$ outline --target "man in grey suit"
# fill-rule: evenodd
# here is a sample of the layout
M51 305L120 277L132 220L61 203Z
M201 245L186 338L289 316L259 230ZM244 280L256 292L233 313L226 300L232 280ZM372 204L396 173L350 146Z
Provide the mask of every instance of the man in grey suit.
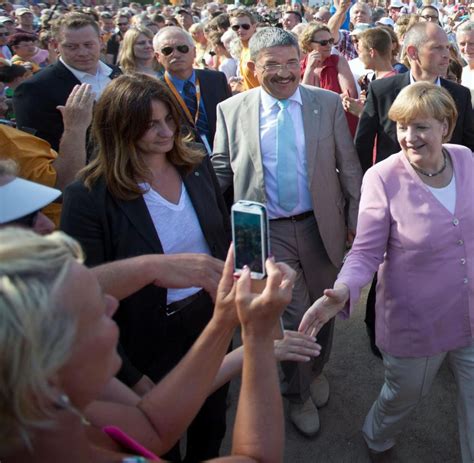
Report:
M299 50L297 41L292 34L278 28L265 28L258 31L250 41L251 62L247 65L253 70L261 86L235 96L219 104L217 108L217 123L212 162L222 189L226 190L233 183L235 200L253 200L267 204L270 221L271 251L277 261L284 261L297 271L297 276L292 301L285 312L283 318L286 329L296 329L305 310L334 281L342 262L347 236L353 234L355 230L362 173L338 94L317 88L300 85ZM319 429L317 406L323 406L329 398L329 386L322 372L331 350L333 323L317 337L325 354L311 362L283 366L285 377L285 395L290 401L290 419L300 431L307 435L314 435Z

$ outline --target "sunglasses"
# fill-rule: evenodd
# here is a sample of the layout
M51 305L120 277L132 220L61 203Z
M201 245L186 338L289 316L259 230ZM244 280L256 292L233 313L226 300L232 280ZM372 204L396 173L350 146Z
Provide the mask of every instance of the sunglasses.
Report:
M166 56L169 56L174 50L178 50L179 52L183 54L187 54L189 52L190 48L188 45L178 45L175 47L170 47L172 46L165 47L161 49L161 53Z
M420 17L427 21L432 21L430 20L436 21L440 18L439 17L434 15L423 15Z
M335 39L331 38L327 40L311 40L312 43L316 43L322 46L325 46L329 44L332 45L334 44L334 40Z
M9 223L12 225L18 225L23 227L33 229L37 221L40 211L38 210L17 219Z
M117 23L118 26L128 26L129 23Z
M245 30L249 30L251 27L251 25L249 24L241 24L239 25L232 25L231 28L233 31L237 31L241 28Z
M9 35L9 33L0 33L0 37L8 37Z

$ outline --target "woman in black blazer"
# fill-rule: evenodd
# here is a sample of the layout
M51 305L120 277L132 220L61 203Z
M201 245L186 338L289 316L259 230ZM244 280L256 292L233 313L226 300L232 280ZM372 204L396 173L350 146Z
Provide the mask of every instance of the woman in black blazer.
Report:
M152 253L205 252L224 260L229 245L230 229L228 214L213 170L208 157L194 145L188 144L180 129L179 111L173 96L164 84L149 76L137 74L132 76L121 76L109 85L96 105L92 129L98 155L81 173L79 181L69 186L64 195L61 229L80 241L86 254L86 264L91 266L124 258ZM121 302L115 318L120 328L120 347L123 363L119 378L131 387L146 386L149 377L155 383L170 371L186 353L209 320L213 310L213 303L209 295L199 288L177 291L149 285ZM225 387L210 396L188 430L186 461L200 461L217 456L225 430ZM164 457L173 461L180 461L179 445Z

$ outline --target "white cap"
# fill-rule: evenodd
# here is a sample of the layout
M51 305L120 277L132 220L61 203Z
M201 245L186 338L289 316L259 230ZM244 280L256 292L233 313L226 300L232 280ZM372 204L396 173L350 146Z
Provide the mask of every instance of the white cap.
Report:
M369 29L373 27L370 24L366 23L358 23L350 33L351 37L352 35L356 35Z
M389 26L393 28L395 24L393 20L391 18L387 17L382 17L375 23L378 25L384 25Z
M13 176L13 180L0 186L0 224L7 223L25 216L39 210L48 205L61 195L61 191L56 189L52 188L33 182L19 178Z
M390 3L389 8L402 8L406 5L400 0L391 0Z

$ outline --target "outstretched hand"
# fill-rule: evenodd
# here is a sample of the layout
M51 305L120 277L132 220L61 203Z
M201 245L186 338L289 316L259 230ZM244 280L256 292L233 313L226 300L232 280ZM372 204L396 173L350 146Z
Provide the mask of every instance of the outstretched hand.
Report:
M295 331L285 330L283 339L274 340L274 348L275 356L278 361L286 361L307 362L313 357L319 356L321 351L321 346L315 342L315 337Z
M323 326L339 312L345 305L349 297L349 288L344 284L338 284L332 289L328 289L324 290L324 295L315 301L313 305L307 310L303 317L299 327L299 331L314 336L316 336Z

